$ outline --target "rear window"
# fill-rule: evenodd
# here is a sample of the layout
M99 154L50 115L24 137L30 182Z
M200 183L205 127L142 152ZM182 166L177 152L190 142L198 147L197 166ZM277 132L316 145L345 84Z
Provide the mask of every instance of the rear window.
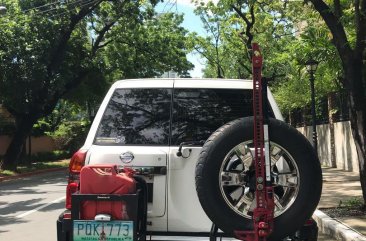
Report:
M252 115L252 90L234 89L174 89L173 104L172 133L172 145L178 145L182 142L206 140L215 130L226 123L241 117L250 116Z
M101 145L168 145L169 141L171 98L172 89L116 89L112 96L111 100L108 104L97 131L96 137L94 143Z
M198 141L204 141L216 130L221 126L235 119L253 115L252 110L252 90L234 89L185 89L140 89L119 89L115 90L102 118L93 144L102 145L178 145L183 142ZM272 109L269 115L273 117ZM173 105L170 104L173 98Z

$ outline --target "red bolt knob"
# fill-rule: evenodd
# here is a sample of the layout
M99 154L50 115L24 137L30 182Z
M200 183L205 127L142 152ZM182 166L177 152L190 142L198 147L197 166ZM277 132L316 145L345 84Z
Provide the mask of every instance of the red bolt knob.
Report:
M259 222L258 227L261 229L267 229L268 228L268 224L265 222Z

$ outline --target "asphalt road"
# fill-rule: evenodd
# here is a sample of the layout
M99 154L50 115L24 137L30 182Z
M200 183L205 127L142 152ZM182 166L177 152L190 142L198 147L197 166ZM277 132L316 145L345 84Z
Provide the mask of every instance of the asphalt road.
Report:
M21 179L8 181L0 183L0 241L56 241L56 220L59 214L64 209L65 191L67 179L67 175L64 170L25 178Z
M67 174L63 171L59 171L25 178L21 179L8 181L0 183L0 241L56 241L56 221L58 216L64 208L65 186L66 188ZM206 238L202 238L198 239L185 237L167 238L169 237L157 237L158 240L182 240L186 241L201 240L209 240ZM320 234L318 240L321 241L335 241L335 239L325 235Z

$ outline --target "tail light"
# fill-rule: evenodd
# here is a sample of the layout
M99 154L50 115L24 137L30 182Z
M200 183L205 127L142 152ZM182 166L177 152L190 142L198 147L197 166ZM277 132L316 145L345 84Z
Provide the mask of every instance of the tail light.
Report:
M80 174L80 171L83 166L84 166L87 152L86 150L78 150L72 157L69 166L69 172L75 174Z
M72 205L71 202L71 196L72 194L77 192L79 188L79 181L81 168L84 166L87 152L86 150L78 150L72 157L70 161L69 168L69 176L68 183L66 191L66 209L70 210Z
M78 183L72 182L67 185L66 194L66 209L72 210L71 209L72 205L71 204L71 196L72 194L77 192L78 190Z

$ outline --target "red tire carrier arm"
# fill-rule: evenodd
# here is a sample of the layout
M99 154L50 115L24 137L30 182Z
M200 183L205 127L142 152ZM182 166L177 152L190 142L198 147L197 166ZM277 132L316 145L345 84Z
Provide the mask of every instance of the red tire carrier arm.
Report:
M261 76L263 60L258 44L254 43L252 45L252 61L253 83L253 106L254 124L253 129L254 133L254 163L256 175L256 187L255 196L256 206L253 212L253 230L239 231L235 232L237 239L248 241L265 241L272 232L273 231L274 215L274 201L273 188L271 179L270 166L271 162L269 152L270 152L268 126L269 121L268 117L267 98L267 81Z

